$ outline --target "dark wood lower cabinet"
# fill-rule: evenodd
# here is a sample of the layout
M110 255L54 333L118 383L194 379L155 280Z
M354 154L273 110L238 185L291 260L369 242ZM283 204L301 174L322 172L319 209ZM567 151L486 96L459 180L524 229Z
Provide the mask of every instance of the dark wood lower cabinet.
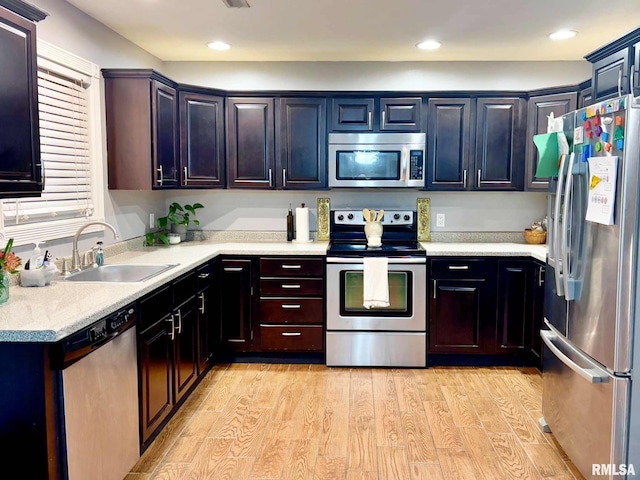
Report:
M498 281L497 330L496 353L515 353L524 352L530 339L530 323L531 319L530 304L530 275L532 267L530 260L499 260L498 265Z
M174 316L174 381L175 403L179 402L190 388L196 381L198 372L197 368L198 364L197 346L198 342L197 337L197 313L196 298L194 297L185 304L178 308Z
M529 346L530 346L530 356L535 366L541 368L542 364L542 356L543 348L542 339L540 335L540 330L542 329L544 316L543 310L544 306L545 284L545 264L534 260L533 265L533 273L531 280L532 287L531 312L531 330Z
M252 259L223 259L220 264L220 286L219 290L220 304L220 347L223 354L228 354L251 351L253 347L252 306Z

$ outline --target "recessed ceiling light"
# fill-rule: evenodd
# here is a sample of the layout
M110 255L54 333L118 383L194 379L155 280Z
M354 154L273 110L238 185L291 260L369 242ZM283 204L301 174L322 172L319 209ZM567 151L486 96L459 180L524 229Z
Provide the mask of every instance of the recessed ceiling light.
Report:
M441 43L437 41L433 40L427 40L417 44L417 48L424 50L435 50L441 47Z
M208 44L208 47L214 50L218 50L221 51L230 49L231 47L228 43L220 41L215 41Z
M562 40L572 38L577 35L577 32L573 30L560 30L550 34L549 37L554 40Z

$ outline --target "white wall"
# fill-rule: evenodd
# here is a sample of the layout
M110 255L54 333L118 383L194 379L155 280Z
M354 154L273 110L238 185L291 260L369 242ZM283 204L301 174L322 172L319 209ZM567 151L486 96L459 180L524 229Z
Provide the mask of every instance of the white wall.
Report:
M386 91L415 90L421 91L440 90L526 90L566 85L574 85L591 77L591 65L585 61L567 62L165 62L164 71L171 78L180 82L232 90L351 90L355 91L372 90Z

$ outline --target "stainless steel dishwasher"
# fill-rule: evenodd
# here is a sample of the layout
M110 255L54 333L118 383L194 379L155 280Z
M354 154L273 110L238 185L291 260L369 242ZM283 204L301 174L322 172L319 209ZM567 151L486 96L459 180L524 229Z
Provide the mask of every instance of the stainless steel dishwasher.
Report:
M132 304L64 339L59 345L58 353L60 389L60 416L62 465L63 477L72 480L122 480L140 457L138 398L138 385L136 339L136 307Z

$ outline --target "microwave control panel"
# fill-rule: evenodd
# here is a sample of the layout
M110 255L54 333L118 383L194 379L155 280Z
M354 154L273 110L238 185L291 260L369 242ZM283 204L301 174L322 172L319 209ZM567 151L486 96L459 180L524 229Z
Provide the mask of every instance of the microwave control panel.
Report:
M424 150L410 150L410 180L423 180Z

